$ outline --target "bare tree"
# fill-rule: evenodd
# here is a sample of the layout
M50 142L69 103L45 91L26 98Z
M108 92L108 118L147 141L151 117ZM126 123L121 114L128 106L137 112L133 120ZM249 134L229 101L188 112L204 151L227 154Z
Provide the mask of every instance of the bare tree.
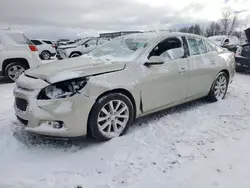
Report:
M205 32L205 36L208 37L216 35L220 35L221 33L221 28L220 24L216 23L217 22L214 22L210 23L210 24L207 28Z
M227 35L231 35L234 31L237 25L237 14L235 13L233 14L229 12L223 12L222 15L221 23L222 29L222 34Z

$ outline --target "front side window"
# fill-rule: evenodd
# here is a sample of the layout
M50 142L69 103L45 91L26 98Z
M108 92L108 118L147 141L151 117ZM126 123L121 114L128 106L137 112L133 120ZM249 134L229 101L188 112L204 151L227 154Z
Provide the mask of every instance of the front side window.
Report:
M176 37L172 37L164 40L157 44L151 52L150 51L149 57L154 56L160 56L164 58L166 62L167 61L172 60L179 59L184 57L184 51L182 43L180 39Z
M197 43L196 38L188 36L187 39L188 44L190 53L190 55L199 55L200 54L199 47Z
M31 42L35 45L42 45L42 43L40 41L36 40L31 40Z
M88 46L92 46L97 44L97 40L96 39L93 39L89 40L89 41L84 44L87 44Z

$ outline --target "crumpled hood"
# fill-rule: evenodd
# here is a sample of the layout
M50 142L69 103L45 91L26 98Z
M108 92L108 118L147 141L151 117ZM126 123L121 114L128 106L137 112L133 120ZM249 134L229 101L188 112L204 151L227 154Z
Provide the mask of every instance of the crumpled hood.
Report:
M57 61L42 65L34 69L30 69L25 72L25 75L37 78L39 78L46 81L50 83L54 83L58 82L75 78L100 74L122 70L125 68L126 63L122 62L112 62L97 60L91 58L85 57L78 57L76 58L68 59Z

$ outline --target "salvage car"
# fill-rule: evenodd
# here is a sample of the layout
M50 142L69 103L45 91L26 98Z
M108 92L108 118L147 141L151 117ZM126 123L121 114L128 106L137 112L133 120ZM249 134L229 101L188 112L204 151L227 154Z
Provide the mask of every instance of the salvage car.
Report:
M248 43L244 44L243 45L238 47L235 55L236 63L236 71L241 72L249 71L250 69L250 28L246 30L245 29L245 33L247 38Z
M58 137L77 137L89 134L99 141L105 141L123 135L128 129L135 118L143 116L205 96L212 101L217 101L225 98L228 86L232 82L235 72L235 60L233 54L201 36L181 33L149 32L151 33L133 34L116 38L106 43L87 55L80 57L53 62L25 72L16 82L16 86L14 90L15 101L14 106L17 118L26 131L42 135Z

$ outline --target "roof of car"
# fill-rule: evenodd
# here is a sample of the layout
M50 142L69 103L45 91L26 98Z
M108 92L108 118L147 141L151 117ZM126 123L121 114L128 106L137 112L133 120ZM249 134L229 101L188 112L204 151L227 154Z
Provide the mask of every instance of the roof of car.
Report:
M147 38L151 39L161 37L169 37L174 36L172 37L176 36L174 37L181 36L191 36L202 37L202 36L194 34L178 32L174 32L160 31L156 31L154 32L148 32L132 34L122 36L122 37L126 37L143 38Z

